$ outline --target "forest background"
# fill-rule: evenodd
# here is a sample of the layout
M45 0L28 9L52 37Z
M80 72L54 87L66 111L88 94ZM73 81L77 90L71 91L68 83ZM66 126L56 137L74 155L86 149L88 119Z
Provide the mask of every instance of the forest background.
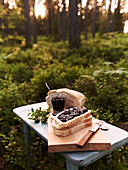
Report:
M127 1L123 0L89 0L85 1L77 0L63 1L55 0L23 0L1 0L0 3L0 88L0 169L50 169L66 169L65 160L60 154L51 154L47 152L47 144L37 135L30 130L31 140L30 148L31 158L25 160L24 143L22 130L22 121L13 114L13 109L20 106L44 101L48 91L44 83L47 82L51 89L55 89L65 87L73 89L82 92L86 97L86 101L85 106L91 110L94 117L98 118L122 128L128 131L128 35L124 33L124 26L128 19L127 6ZM128 169L128 144L113 152L112 169ZM102 159L83 169L105 169L104 161ZM40 8L36 8L41 2L43 5L42 11L43 15L38 15Z

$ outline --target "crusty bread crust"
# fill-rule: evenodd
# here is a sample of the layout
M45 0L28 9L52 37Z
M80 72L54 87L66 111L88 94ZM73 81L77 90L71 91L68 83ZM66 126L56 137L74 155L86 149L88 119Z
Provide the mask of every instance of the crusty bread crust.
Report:
M70 90L66 88L63 88L55 90L50 90L47 95L49 96L46 97L46 101L49 106L52 106L51 99L51 98L56 96L60 96L65 98L65 109L71 107L83 107L85 103L85 96L81 93L77 91L73 90Z
M91 116L91 110L89 110L83 114L79 116L77 116L67 122L63 122L61 121L57 118L63 111L57 114L57 116L53 116L52 114L50 115L51 119L52 122L54 119L57 129L60 129L64 127L69 127L73 124L77 122L82 121L86 118L90 116Z
M53 128L53 132L58 136L67 136L72 134L73 133L77 132L77 131L90 126L92 125L92 121L88 122L85 123L81 124L80 124L74 127L66 129L67 130L60 130Z

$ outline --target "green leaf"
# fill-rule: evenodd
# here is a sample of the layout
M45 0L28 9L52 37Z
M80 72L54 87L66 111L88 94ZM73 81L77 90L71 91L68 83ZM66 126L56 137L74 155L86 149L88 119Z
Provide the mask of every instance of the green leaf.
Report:
M34 110L35 109L31 108L31 111L34 112Z

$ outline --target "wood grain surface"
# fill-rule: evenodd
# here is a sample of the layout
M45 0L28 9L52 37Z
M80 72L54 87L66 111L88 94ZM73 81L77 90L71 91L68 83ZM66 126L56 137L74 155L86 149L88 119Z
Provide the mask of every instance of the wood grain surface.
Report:
M88 133L89 129L93 126L95 122L94 121L92 126L91 126L78 131L70 135L65 137L61 137L54 134L51 123L50 119L49 118L48 125L48 151L51 152L58 152L75 151L79 151L96 150L110 150L111 146L110 142L106 136L102 131L100 128L97 132L97 133L94 134L83 147L78 146L77 144L80 139L87 133Z

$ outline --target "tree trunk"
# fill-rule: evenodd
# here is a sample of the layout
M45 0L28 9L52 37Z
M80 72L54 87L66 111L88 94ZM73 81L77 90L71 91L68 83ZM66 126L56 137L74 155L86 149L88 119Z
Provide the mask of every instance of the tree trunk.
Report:
M8 28L9 24L9 5L10 4L6 3L5 2L4 7L6 11L6 16L5 14L6 20L4 20L5 29L4 33L5 31L6 41L8 41L9 31L9 26Z
M83 16L82 13L82 0L79 0L79 7L80 17L79 15L80 23L80 30L81 32L83 27L82 16Z
M61 39L61 20L60 9L59 0L58 2L58 15L57 13L58 19L58 41L62 40Z
M0 23L1 27L2 38L5 38L5 32L3 26L4 28L4 24L2 16L0 19ZM1 0L0 3L0 5L4 6L5 9L5 7L4 0Z
M115 30L115 21L116 17L115 8L114 9L113 17L112 24L112 32L116 31ZM113 5L116 5L116 0L114 2L115 4Z
M62 28L63 32L63 41L67 40L66 39L66 7L65 0L62 1L63 6L62 15L62 27L63 29Z
M35 0L33 0L33 43L37 43L37 20L35 14Z
M92 26L92 36L94 39L95 35L96 25L96 21L97 7L97 0L94 0L94 4L93 13Z
M54 32L54 2L55 1L51 0L51 5L50 10L51 8L50 12L51 16L50 14L51 20L51 32L53 36Z
M49 32L49 5L48 0L45 1L46 5L46 35L48 38Z
M3 33L2 24L2 18L0 18L0 21L1 33L3 37Z
M78 0L70 0L69 3L69 44L73 47L79 48L80 46L80 41L81 43L80 38L80 27L78 13Z
M102 13L106 14L106 0L102 0L102 8L105 8L103 9L102 9Z
M29 0L24 0L25 14L25 36L26 44L29 44L31 42L31 38L30 27L30 14L29 16L30 11Z
M87 0L86 4L85 15L85 40L87 40L88 28L88 10L89 0Z
M115 19L116 17L115 22L115 31L122 32L123 30L123 24L122 20L123 22L123 17L121 11L121 0L118 0L117 8L115 10L116 15Z
M104 34L105 33L106 33L105 27L106 28L105 22L106 12L106 0L102 0L102 3L100 8L101 10L99 18L100 16L100 25L99 26L100 36Z
M111 14L111 8L112 0L110 0L109 5L108 14L107 19L106 32L106 33L110 32L110 26Z
M5 38L5 35L3 27L3 20L2 19L0 20L1 26L1 30L2 38Z
M8 41L9 32L8 23L8 18L6 18L5 26L5 30L7 41Z

